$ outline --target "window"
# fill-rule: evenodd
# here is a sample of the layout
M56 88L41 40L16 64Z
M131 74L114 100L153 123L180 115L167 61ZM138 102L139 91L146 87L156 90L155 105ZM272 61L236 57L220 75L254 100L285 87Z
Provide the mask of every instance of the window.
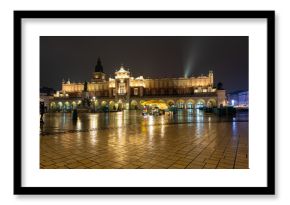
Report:
M126 93L125 84L126 83L120 83L119 86L119 94L125 94Z
M116 89L113 89L113 96L117 95L116 94Z
M138 88L134 88L134 95L138 95Z

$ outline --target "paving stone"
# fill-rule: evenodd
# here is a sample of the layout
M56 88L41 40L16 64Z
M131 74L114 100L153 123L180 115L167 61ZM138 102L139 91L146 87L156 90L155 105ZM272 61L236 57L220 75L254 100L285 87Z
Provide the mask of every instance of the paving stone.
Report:
M131 122L125 126L114 128L115 122L118 118L110 117L113 128L107 129L90 130L79 132L75 131L59 133L52 133L40 136L40 169L47 169L137 169L216 169L245 169L249 168L248 144L248 122L235 122L235 134L233 131L231 122L211 123L210 128L207 123L183 123L179 124L169 123L164 123L148 127L148 121L141 116L135 114L132 119L125 119ZM58 118L50 124L46 121L45 126L57 127ZM164 116L153 117L157 121ZM145 122L137 124L132 123L136 117L136 122ZM99 114L92 114L93 117Z

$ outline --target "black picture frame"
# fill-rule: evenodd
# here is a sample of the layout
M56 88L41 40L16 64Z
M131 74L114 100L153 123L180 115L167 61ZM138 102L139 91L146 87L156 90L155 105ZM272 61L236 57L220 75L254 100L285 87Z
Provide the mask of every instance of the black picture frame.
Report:
M239 195L243 194L252 195L254 194L265 195L275 194L275 11L14 11L14 194L19 195L28 195L32 194L36 195L43 194L41 195L53 194L57 195L64 194L68 195L83 194L112 194L121 195L125 194L136 195L142 195L146 194L155 195L159 194L166 195L178 194L179 195L188 195L197 194L201 195L208 194L231 194ZM21 76L22 72L21 63L22 59L21 48L21 41L22 33L21 26L23 18L36 18L40 19L55 18L138 18L142 19L151 18L213 18L225 19L227 18L240 19L267 19L267 114L267 186L265 187L22 187L22 162L21 158L22 154L22 137L21 104L22 100L21 85Z

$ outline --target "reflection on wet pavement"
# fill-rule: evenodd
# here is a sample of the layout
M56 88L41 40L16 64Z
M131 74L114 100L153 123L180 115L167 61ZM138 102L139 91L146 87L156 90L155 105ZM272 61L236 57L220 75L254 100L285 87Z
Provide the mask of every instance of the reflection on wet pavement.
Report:
M190 110L178 112L176 115L148 116L142 116L140 111L128 111L109 113L80 113L77 121L73 122L70 113L54 113L46 114L44 118L45 122L40 131L41 139L40 167L43 168L248 168L248 117L247 113L240 113L233 117L219 117L213 114L204 113L201 111Z

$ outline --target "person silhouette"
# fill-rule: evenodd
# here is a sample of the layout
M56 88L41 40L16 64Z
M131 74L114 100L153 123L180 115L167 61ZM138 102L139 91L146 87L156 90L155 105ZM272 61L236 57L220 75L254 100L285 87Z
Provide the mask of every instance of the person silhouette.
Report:
M77 121L78 117L78 114L77 109L73 109L72 115L72 119L73 121Z
M45 109L44 102L40 102L40 123L44 123L43 118L44 112L45 114Z

